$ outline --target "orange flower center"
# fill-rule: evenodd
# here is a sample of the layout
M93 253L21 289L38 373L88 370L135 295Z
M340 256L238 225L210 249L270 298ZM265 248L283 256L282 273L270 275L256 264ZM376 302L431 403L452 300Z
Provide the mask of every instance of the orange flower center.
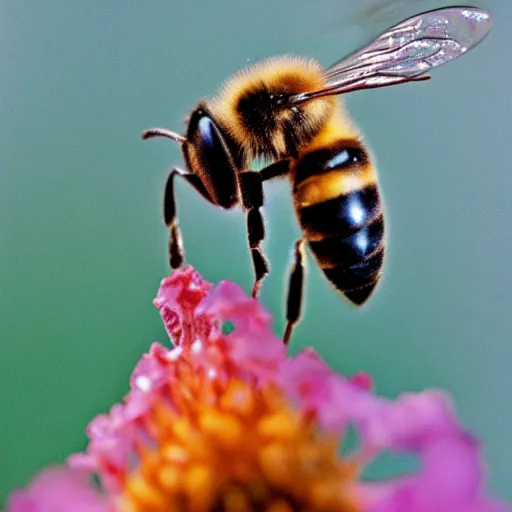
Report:
M332 512L350 512L358 510L349 490L358 470L356 463L338 460L338 439L321 432L313 419L289 407L279 390L270 386L259 389L241 380L230 380L223 383L180 365L180 377L167 384L168 388L163 395L169 400L157 399L146 419L150 440L146 445L138 447L139 464L126 480L121 509L128 512L186 512L249 512L254 511L277 512L307 511Z

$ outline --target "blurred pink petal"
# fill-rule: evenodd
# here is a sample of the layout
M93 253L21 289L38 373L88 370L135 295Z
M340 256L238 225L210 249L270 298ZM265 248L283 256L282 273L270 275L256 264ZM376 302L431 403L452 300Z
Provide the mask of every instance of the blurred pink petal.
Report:
M482 463L477 444L456 422L450 401L444 393L437 391L429 391L417 394L406 394L393 401L371 395L353 381L348 381L332 372L322 360L309 348L296 357L288 360L280 377L282 386L307 410L316 415L323 426L331 430L344 429L350 424L355 426L360 443L358 456L366 463L383 451L415 454L420 458L421 468L416 474L382 483L359 483L357 487L360 498L365 505L363 509L373 512L440 511L460 511L477 510L482 511L507 510L499 503L485 498Z
M380 423L380 435L389 429L389 436L378 436L383 439L387 438L388 442L382 446L400 453L409 434L405 432L410 424L410 436L415 449L406 451L418 454L422 463L421 469L416 473L384 483L361 483L359 487L360 495L365 505L364 509L373 512L405 512L411 510L420 512L437 511L441 512L458 511L501 511L508 510L505 506L485 497L483 472L477 442L444 417L437 426L433 420L420 422L413 412L409 417L396 418L395 411L391 411L391 424ZM420 398L413 411L417 412L420 405L430 399L434 403L441 398L436 392L429 397L425 392ZM400 430L400 438L395 445L393 435L396 429ZM401 409L403 404L399 400L397 404L390 404L390 409ZM408 409L415 398L408 395L405 399ZM436 407L430 407L431 412ZM399 411L398 416L404 411Z
M90 474L82 471L73 471L63 467L52 467L43 471L36 476L29 486L24 489L17 490L12 493L7 504L6 512L67 512L71 511L76 512L114 512L115 510L112 503L105 496L101 496L93 487L90 480Z

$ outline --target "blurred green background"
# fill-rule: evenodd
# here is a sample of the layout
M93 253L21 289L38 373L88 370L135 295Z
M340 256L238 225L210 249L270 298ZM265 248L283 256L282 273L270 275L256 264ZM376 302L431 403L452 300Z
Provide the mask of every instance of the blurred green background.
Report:
M0 504L13 487L27 483L36 470L86 446L83 431L89 420L123 396L133 366L152 341L167 339L152 301L160 280L167 273L166 234L161 217L161 199L168 169L183 162L177 146L164 140L141 143L140 131L156 124L182 131L186 115L201 97L214 93L220 82L238 68L263 57L286 52L314 56L327 66L405 16L448 3L421 1L397 2L384 11L371 12L376 0L357 3L346 0L240 2L236 0L181 2L2 0L0 10ZM347 102L377 156L388 221L388 253L385 275L371 303L363 310L353 309L334 292L315 266L310 263L306 314L293 339L292 352L311 343L333 367L349 374L363 369L374 376L377 392L393 397L403 391L443 386L453 395L462 420L482 441L491 472L491 489L512 500L510 372L512 361L511 265L512 171L510 69L512 5L509 0L481 0L479 6L492 10L496 26L490 37L469 55L436 71L433 81L353 94ZM178 203L188 260L211 282L229 277L249 291L253 281L241 212L217 211L186 185L178 183ZM264 284L262 301L274 313L276 333L283 333L284 293L292 247L299 234L286 181L267 185L266 213L269 235L265 246L273 271Z

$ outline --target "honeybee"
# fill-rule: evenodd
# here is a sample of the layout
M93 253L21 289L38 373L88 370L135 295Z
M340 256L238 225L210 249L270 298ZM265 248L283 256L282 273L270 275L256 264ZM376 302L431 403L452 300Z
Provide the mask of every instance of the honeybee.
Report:
M238 72L228 79L215 97L201 102L190 115L185 136L162 128L149 129L142 134L143 139L159 136L170 138L181 145L187 171L173 168L166 183L164 199L164 219L169 231L169 260L172 268L178 267L185 261L174 196L174 179L179 176L188 182L209 202L226 209L240 204L246 213L248 241L255 275L252 296L257 297L262 281L270 269L261 247L266 232L261 211L264 200L263 183L274 178L289 176L295 210L303 235L295 244L295 257L290 273L286 312L287 324L283 339L286 344L301 313L305 262L304 243L308 245L317 263L330 283L353 304L362 306L368 299L380 279L385 250L384 221L375 166L371 154L358 129L346 111L338 95L354 91L429 79L430 70L463 54L483 40L492 27L488 12L470 7L452 7L434 10L414 16L392 27L367 46L325 69L315 60L288 56L270 58ZM250 169L255 159L263 159L269 164L258 172Z

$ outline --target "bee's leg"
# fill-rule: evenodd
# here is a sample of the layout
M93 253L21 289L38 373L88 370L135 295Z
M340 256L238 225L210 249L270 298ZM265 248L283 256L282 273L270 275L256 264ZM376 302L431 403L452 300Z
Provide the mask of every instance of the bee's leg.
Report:
M204 197L209 201L211 200L198 175L185 172L175 167L169 174L165 188L164 199L164 221L169 230L169 243L168 247L170 267L174 269L178 267L184 262L184 253L182 241L182 237L178 222L174 189L174 178L178 176L182 177L188 182Z
M285 177L289 173L290 167L290 160L284 159L283 160L279 160L265 167L259 171L260 176L262 181L266 181L271 180L277 178Z
M304 241L301 239L295 243L295 259L290 274L287 301L287 311L286 315L287 323L286 329L283 338L283 343L288 344L293 328L300 318L303 295L303 287L305 268L305 256L303 248Z
M247 225L248 241L252 259L255 276L255 280L252 291L252 296L257 297L263 280L269 272L269 267L268 262L260 246L265 236L265 229L262 215L260 209L263 205L264 196L263 191L262 182L272 179L285 176L289 170L289 160L281 160L271 164L259 171L244 171L240 173L239 181L243 207L247 213Z
M252 297L257 297L262 281L269 272L269 266L260 245L264 238L265 234L265 229L262 215L260 209L263 205L263 193L262 180L259 172L249 171L244 171L240 173L240 189L243 207L246 212L247 218L247 226L248 242L251 254L255 276L255 280L252 292Z

